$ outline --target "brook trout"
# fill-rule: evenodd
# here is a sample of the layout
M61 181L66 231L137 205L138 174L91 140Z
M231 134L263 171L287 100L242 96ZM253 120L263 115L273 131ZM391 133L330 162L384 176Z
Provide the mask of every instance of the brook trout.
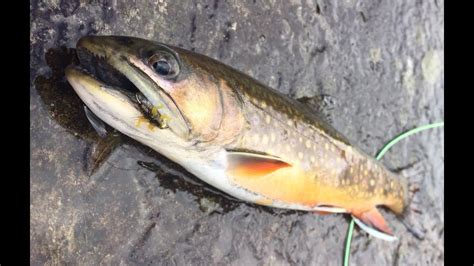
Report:
M329 125L314 112L298 102L266 86L243 73L213 59L184 49L160 43L132 37L112 36L85 36L77 42L77 52L80 64L66 68L67 79L81 99L94 114L112 127L164 155L210 185L241 200L272 207L326 213L350 213L359 225L370 234L386 240L395 240L394 235L376 206L384 206L401 216L407 204L407 182L388 170L380 163L352 145L346 138Z

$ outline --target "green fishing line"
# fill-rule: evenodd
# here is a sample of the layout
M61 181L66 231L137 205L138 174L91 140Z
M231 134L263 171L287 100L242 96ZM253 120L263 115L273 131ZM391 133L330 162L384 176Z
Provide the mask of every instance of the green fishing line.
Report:
M394 145L403 139L411 135L419 132L422 131L433 128L442 127L444 126L444 122L438 122L440 123L435 123L419 127L416 128L403 133L386 144L378 154L377 155L375 159L380 160L387 151ZM349 260L350 250L350 246L352 238L354 226L354 221L355 220L351 219L348 230L345 249L344 256L344 261L343 265L348 266Z

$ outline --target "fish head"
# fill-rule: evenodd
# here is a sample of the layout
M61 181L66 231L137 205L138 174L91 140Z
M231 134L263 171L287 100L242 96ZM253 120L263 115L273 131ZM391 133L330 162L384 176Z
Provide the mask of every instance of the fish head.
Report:
M188 147L197 142L209 142L215 139L221 129L224 111L220 81L209 73L198 54L179 48L139 38L118 36L85 36L78 41L76 49L80 65L67 67L66 77L79 96L92 112L108 124L123 133L151 147L162 151L164 146L170 149Z

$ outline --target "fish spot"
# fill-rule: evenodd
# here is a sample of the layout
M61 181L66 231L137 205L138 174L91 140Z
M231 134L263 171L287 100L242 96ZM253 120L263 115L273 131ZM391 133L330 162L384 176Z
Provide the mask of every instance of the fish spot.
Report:
M311 142L308 138L308 140L306 140L305 145L307 148L311 148Z
M268 144L269 139L267 135L264 135L262 139L262 142L264 145Z
M299 159L303 159L303 153L302 152L298 152L298 155Z
M313 156L311 156L310 159L313 164L315 161L315 157Z
M301 144L303 141L302 137L298 137L300 138L298 139Z
M270 135L270 141L273 142L276 140L276 136L274 132L271 132Z
M394 182L395 181L390 181L390 188L392 188L393 189L395 185Z
M262 108L266 108L267 106L266 102L263 100L262 101L261 106Z
M375 180L374 179L370 179L370 186L372 186L372 188L375 184Z
M366 169L364 169L363 174L366 178L368 175L368 170Z
M326 143L324 145L325 150L328 151L329 149L329 145L330 144Z
M270 115L266 115L265 117L265 121L268 125L269 124L271 123L271 119Z
M287 143L285 146L285 150L288 152L291 150L289 145Z
M259 143L259 136L260 135L256 134L254 136L253 134L253 139L254 143Z
M293 125L293 121L292 120L288 120L287 123L288 126L292 126Z

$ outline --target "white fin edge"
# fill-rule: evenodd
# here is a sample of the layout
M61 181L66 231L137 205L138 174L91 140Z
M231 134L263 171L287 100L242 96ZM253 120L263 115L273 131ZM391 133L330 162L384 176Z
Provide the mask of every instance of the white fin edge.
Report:
M381 232L375 229L368 226L361 221L359 219L352 215L352 217L357 225L366 232L368 233L368 234L380 239L391 242L397 240L397 237Z
M342 208L334 207L323 207L325 206L319 207L317 206L312 208L313 211L317 211L333 213L347 213L347 210Z

